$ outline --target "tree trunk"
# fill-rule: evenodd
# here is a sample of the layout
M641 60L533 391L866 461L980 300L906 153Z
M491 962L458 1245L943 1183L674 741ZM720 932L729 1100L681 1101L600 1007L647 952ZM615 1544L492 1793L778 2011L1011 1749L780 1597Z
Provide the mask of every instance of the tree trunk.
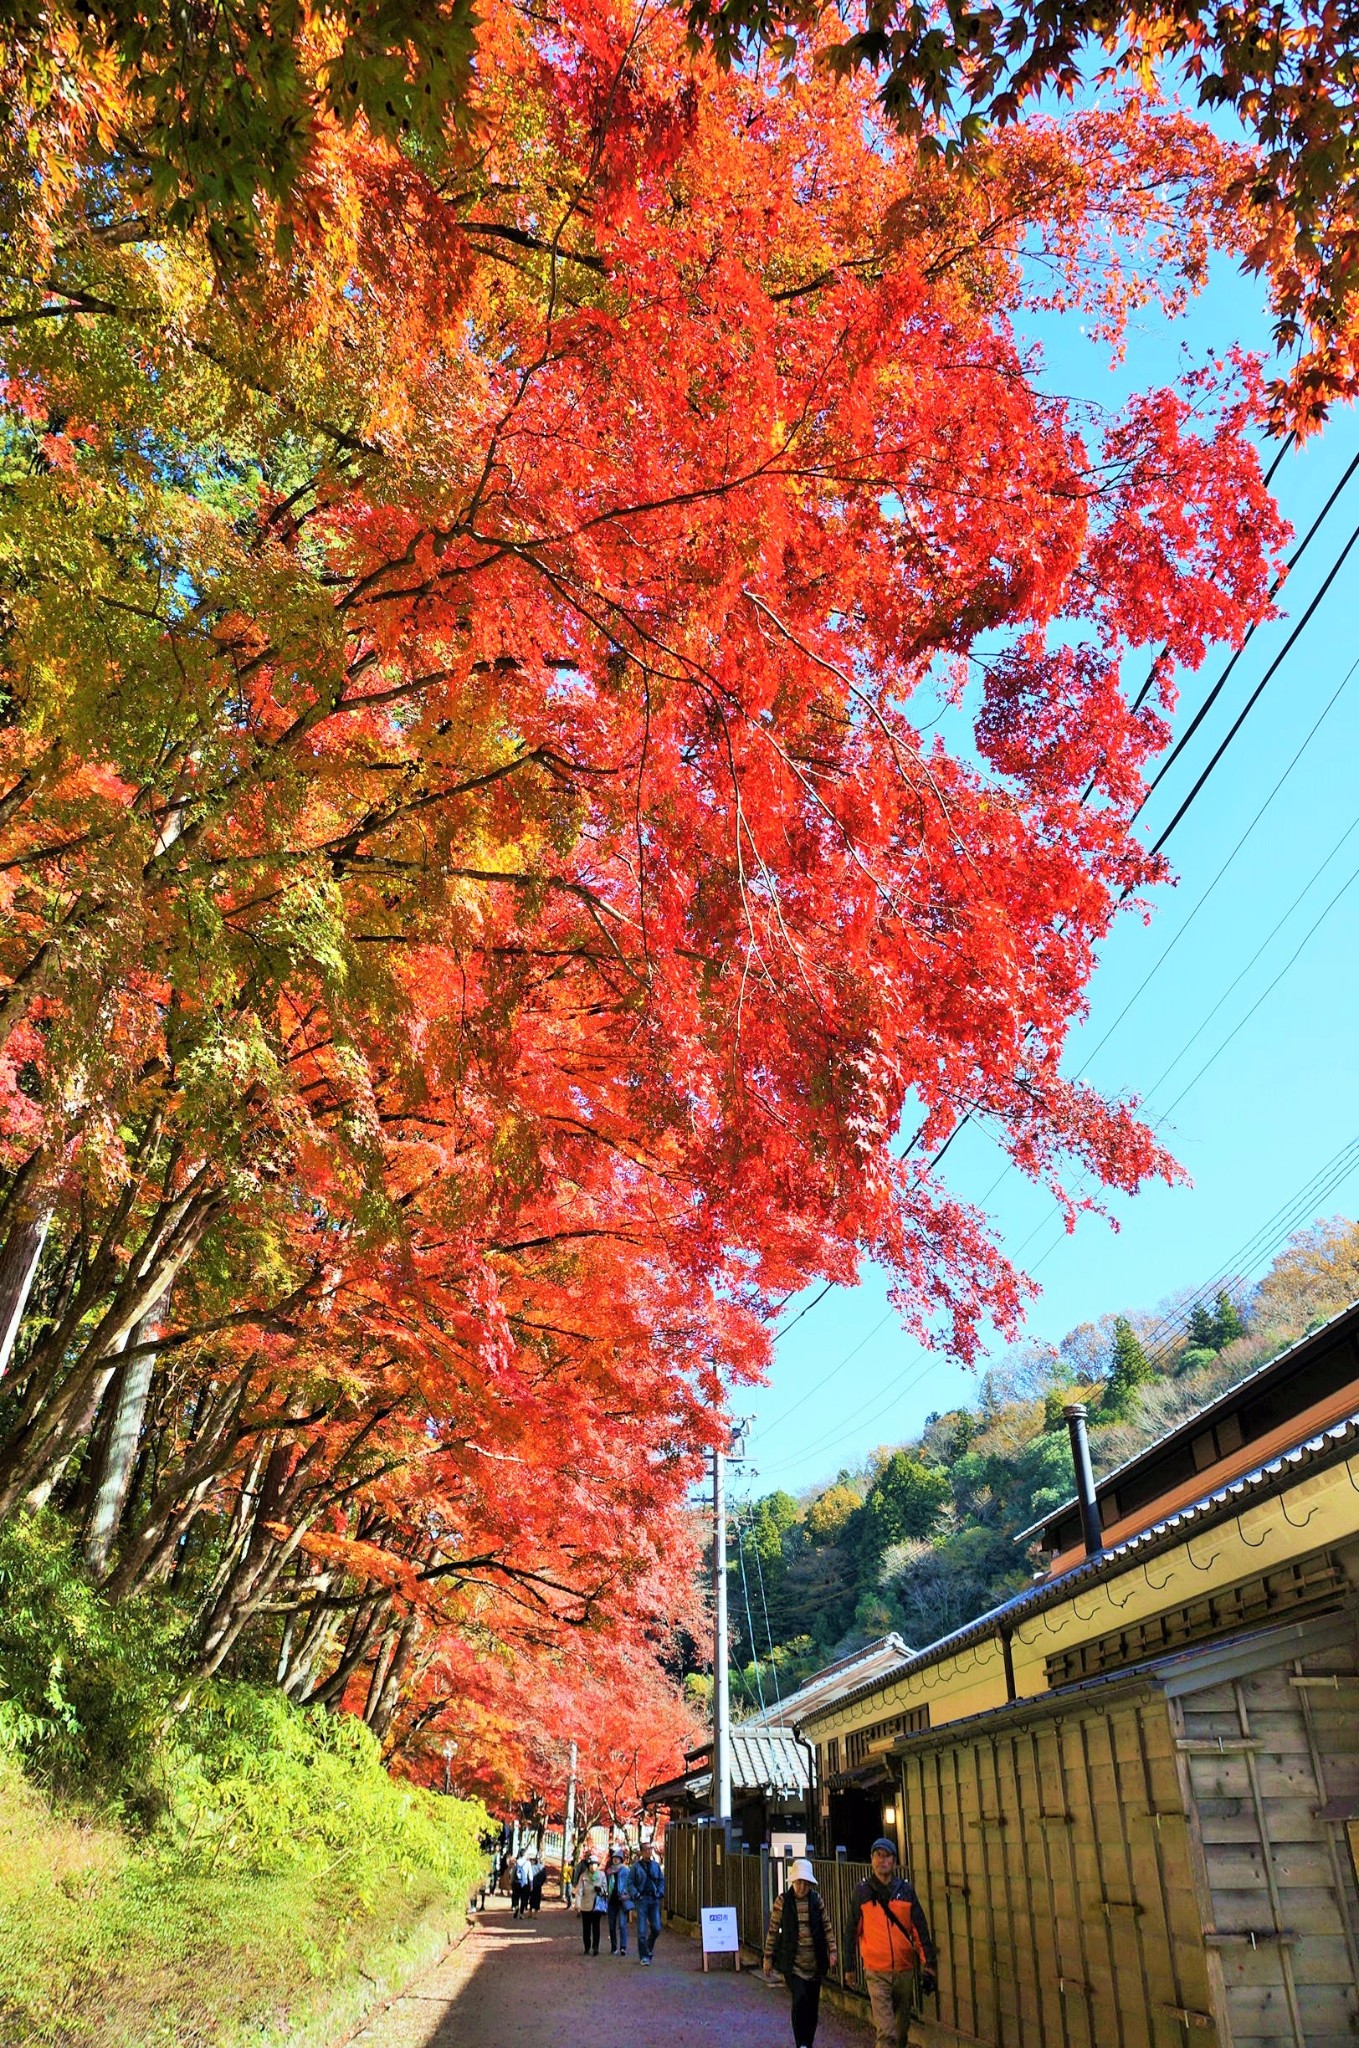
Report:
M33 1214L17 1216L11 1227L0 1255L0 1378L8 1371L53 1213L51 1204L45 1204Z
M418 1627L417 1617L413 1611L406 1618L399 1633L393 1654L389 1658L376 1699L370 1698L364 1717L369 1727L379 1740L384 1740L389 1730L399 1703L403 1684L414 1651Z
M114 1379L111 1426L103 1451L97 1488L88 1526L85 1546L87 1562L97 1578L104 1575L114 1540L126 1506L133 1467L154 1372L156 1354L150 1351L119 1366ZM127 1348L135 1351L150 1325L164 1314L164 1297L150 1314L132 1327Z

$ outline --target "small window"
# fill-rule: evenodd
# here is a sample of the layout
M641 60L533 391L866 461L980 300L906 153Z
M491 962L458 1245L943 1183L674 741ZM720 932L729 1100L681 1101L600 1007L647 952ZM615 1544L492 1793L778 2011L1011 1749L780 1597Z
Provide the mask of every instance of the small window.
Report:
M1210 1430L1193 1439L1192 1450L1195 1472L1201 1472L1217 1461L1218 1453L1214 1439L1214 1432Z

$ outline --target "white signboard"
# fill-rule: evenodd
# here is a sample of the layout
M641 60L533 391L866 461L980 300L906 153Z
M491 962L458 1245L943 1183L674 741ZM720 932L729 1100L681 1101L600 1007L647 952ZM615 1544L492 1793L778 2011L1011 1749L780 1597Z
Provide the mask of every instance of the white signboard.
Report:
M736 1968L740 1969L739 1940L736 1909L732 1907L704 1907L700 1909L701 1937L703 1956L703 1969L707 1969L709 1955L732 1954L736 1960Z
M789 1832L772 1832L770 1839L770 1858L778 1864L788 1858L805 1856L807 1852L807 1838L805 1833Z

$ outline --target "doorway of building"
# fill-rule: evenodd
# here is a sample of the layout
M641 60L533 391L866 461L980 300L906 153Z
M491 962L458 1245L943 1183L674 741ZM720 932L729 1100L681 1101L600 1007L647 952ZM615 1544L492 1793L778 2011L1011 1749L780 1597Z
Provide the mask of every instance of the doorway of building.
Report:
M868 1861L871 1843L883 1834L882 1795L856 1787L847 1787L842 1789L831 1789L829 1800L830 1824L830 1849L844 1848L851 1861Z

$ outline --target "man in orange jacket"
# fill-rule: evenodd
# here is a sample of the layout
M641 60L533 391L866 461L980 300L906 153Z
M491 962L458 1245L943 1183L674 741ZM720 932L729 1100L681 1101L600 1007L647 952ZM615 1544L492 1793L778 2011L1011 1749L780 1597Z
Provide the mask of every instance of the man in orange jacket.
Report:
M916 1975L926 1995L935 1991L935 1950L925 1913L911 1884L898 1874L896 1845L884 1837L872 1844L870 1877L857 1886L852 1902L845 1946L850 1959L857 1952L865 1972L878 2048L906 2048L916 2000Z

